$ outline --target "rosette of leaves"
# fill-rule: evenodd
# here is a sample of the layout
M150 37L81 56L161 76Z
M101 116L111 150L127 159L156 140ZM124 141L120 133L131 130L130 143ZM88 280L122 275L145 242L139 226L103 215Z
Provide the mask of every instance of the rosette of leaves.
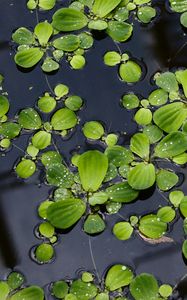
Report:
M51 24L46 21L37 24L34 30L34 33L24 27L19 28L13 33L12 37L13 41L19 45L17 49L18 50L14 58L17 65L22 68L29 69L33 67L42 61L42 65L41 67L43 71L49 73L58 70L60 66L59 63L65 54L73 69L79 69L83 68L85 64L84 51L89 48L93 45L93 40L92 36L88 33L84 32L79 34L80 35L69 34L59 37L55 39L51 40L54 34L54 30Z
M72 2L68 8L64 8L57 10L53 16L53 20L52 24L55 29L59 31L66 32L76 31L82 29L86 27L92 31L104 31L115 41L124 42L130 38L132 34L133 29L132 25L126 22L127 18L128 20L129 11L124 1L118 0L106 0L84 1L81 0ZM85 15L85 6L89 12Z
M28 0L27 3L27 8L31 10L37 9L38 8L45 11L53 9L56 3L56 0Z
M170 6L173 11L179 13L181 13L180 21L181 25L185 27L186 29L187 27L187 1L185 0L170 0Z
M112 67L113 66L119 65L119 75L122 81L126 82L127 83L135 83L139 81L141 79L142 75L142 69L140 65L135 61L129 58L128 54L124 53L125 54L119 54L118 52L112 51L108 51L104 56L104 63L108 66Z

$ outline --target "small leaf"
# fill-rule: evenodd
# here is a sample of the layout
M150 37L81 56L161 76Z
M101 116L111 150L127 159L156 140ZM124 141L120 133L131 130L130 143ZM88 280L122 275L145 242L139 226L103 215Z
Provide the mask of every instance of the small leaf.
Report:
M56 0L39 0L39 4L38 4L41 9L46 10L50 10L55 6L56 2Z
M89 215L86 220L84 224L84 230L86 233L91 235L101 233L103 230L104 232L105 227L105 223L101 217L97 214L93 215Z
M82 129L84 134L86 138L96 140L100 139L104 134L104 129L101 123L100 123L96 121L89 121L91 122L86 122L83 127L83 129Z
M166 104L166 103L168 99L168 94L165 90L161 89L157 89L155 90L149 95L148 99L151 105L156 106L160 106Z
M164 72L166 73L159 74L156 78L156 85L158 86L167 92L174 92L178 91L179 87L178 88L178 83L176 79L175 74L174 74L170 72Z
M150 22L156 15L156 9L152 7L148 6L143 6L139 8L138 7L138 11L137 14L138 18L141 22L146 24Z
M69 228L77 222L82 216L85 213L86 207L85 203L80 199L74 198L70 199L67 199L56 202L55 202L48 207L47 212L47 218L50 223L55 227L61 229L65 229Z
M136 133L138 134L134 134L130 141L130 147L131 151L143 159L147 160L149 159L150 147L149 138L143 133Z
M80 33L78 37L79 37L80 43L80 48L83 49L88 49L92 47L94 42L94 40L91 34L87 32L83 32L81 33Z
M167 191L176 185L179 179L177 175L173 172L167 170L161 169L157 174L156 178L156 182L158 186L159 189L163 191Z
M144 235L149 238L155 239L159 239L160 238L166 233L167 229L167 223L160 220L157 215L152 214L144 216L140 219L139 228L140 232Z
M174 219L176 215L175 210L169 206L165 206L165 207L160 208L157 213L157 215L161 221L165 222L169 223L167 222L172 222Z
M67 188L70 188L72 185L74 181L73 180L73 174L68 170L70 169L66 168L63 164L57 163L59 164L51 164L47 167L46 176L47 180L50 185L59 186Z
M23 110L22 110L19 115L18 118L18 123L25 129L35 130L40 128L42 124L41 121L41 119L38 113L32 108L27 108Z
M13 41L20 45L29 45L33 44L34 40L34 37L32 32L26 28L24 27L22 27L18 29L12 34L12 37Z
M51 143L51 133L49 133L44 131L40 131L36 133L32 138L32 143L37 149L42 150L49 146Z
M14 58L17 65L18 65L24 68L30 68L34 66L40 61L44 54L44 52L39 49L41 48L29 48L29 49L18 51Z
M176 12L180 12L178 13L185 12L187 9L187 4L186 0L170 0L170 2L171 8Z
M186 260L187 258L187 241L186 239L183 243L182 248L182 252Z
M146 189L152 186L155 182L156 177L154 165L150 163L148 164L141 162L143 163L140 163L131 169L130 170L128 174L128 182L129 184L133 189L140 190Z
M69 288L68 284L64 281L58 281L54 283L52 287L52 296L53 294L56 298L60 299L63 299L68 293Z
M182 85L185 96L186 98L187 96L187 86L186 88L187 80L187 71L186 69L184 70L180 70L175 72L176 77L179 83ZM181 19L185 17L185 19L187 14L185 11L185 13L181 15ZM184 19L183 20L184 22Z
M175 191L170 192L169 197L170 202L174 205L173 206L177 208L180 204L183 198L184 198L184 194L183 192L179 190L175 190Z
M59 69L59 64L50 57L47 57L44 61L42 65L42 70L45 72L49 73L55 71Z
M116 146L111 146L106 148L105 153L105 154L108 158L109 162L116 166L116 167L120 167L121 165L128 164L132 162L134 158L133 154L130 150L126 148L121 146L115 145Z
M81 69L85 66L86 62L84 56L82 55L77 54L75 55L74 55L70 62L70 66L71 65L73 69L77 70Z
M33 161L28 159L25 159L23 160L19 163L18 164L16 167L16 171L17 175L21 178L26 179L30 177L34 174L36 170L36 166L34 162Z
M10 122L8 122L0 124L0 135L9 139L12 139L18 136L21 130L21 126L19 124Z
M35 253L36 259L39 263L48 263L54 256L54 250L52 245L45 243L42 244L36 247Z
M73 282L70 289L70 293L76 296L76 300L89 300L94 299L94 298L97 294L97 288L94 284L90 283L86 283L79 279L80 280L73 281ZM72 299L74 299L73 297Z
M58 100L65 96L69 93L69 87L63 84L59 84L55 87L54 91L55 95L56 95L57 99Z
M2 281L0 281L0 300L6 300L8 296L10 291L10 287L9 286L6 282Z
M130 38L132 34L133 29L132 25L124 22L114 21L109 21L108 24L107 33L114 41L123 42L124 42Z
M153 116L153 119L156 125L166 132L169 133L173 131L177 131L182 125L184 121L187 117L187 108L185 104L181 102L175 102L170 104L160 107L162 108L157 109Z
M86 152L81 155L78 161L78 168L81 181L81 183L85 191L90 191L92 192L97 191L106 175L108 167L108 160L106 156L102 153L96 150L91 151L93 150Z
M81 97L77 96L73 95L75 96L71 96L67 98L66 98L65 102L65 106L71 110L74 111L78 111L81 107L83 104L83 99L82 101Z
M135 83L139 81L141 77L142 73L141 67L135 62L133 61L127 61L127 62L120 65L119 72L120 76L122 79L124 81L128 83Z
M35 299L40 300L44 300L44 294L43 289L42 289L37 286L32 286L25 288L15 293L15 294L10 297L10 300L31 300Z
M61 156L58 152L54 151L46 151L48 152L44 152L41 157L42 164L46 167L50 167L48 166L56 164L61 164L62 160L62 157Z
M155 148L155 153L154 155L161 158L170 158L180 154L186 151L187 149L187 136L185 133L179 132L172 132L162 139L159 143Z
M139 192L131 188L127 182L120 182L122 183L117 183L107 188L105 192L108 194L109 199L113 202L123 203L127 203L131 202L137 198L139 193Z
M152 119L152 113L150 109L146 108L140 108L136 113L134 117L135 121L140 125L144 125L142 126L149 125L151 123Z
M57 10L53 16L53 20L52 24L54 28L60 31L66 32L71 31L77 30L81 29L86 26L88 22L88 18L80 11L70 8L64 8Z
M69 34L56 39L53 42L54 47L57 49L69 52L75 51L79 46L80 44L80 40L78 36L71 34Z
M35 28L34 30L34 34L35 34L40 44L40 45L45 46L48 42L50 38L53 33L53 27L49 23L45 21L45 22L38 23Z
M105 284L109 291L114 291L118 289L129 285L131 282L133 278L133 274L131 270L125 266L123 265L115 265L111 267L107 273L105 281Z
M158 293L159 289L157 281L151 274L143 273L139 275L131 282L130 287L130 291L135 300L158 300Z
M116 8L121 1L122 0L95 0L94 3L92 10L94 11L92 12L102 18L109 14L112 11Z
M159 289L159 293L163 298L167 298L172 295L173 290L171 286L167 284L162 284L164 285L161 285Z
M4 96L0 95L0 117L4 116L9 110L9 106L10 107L8 99Z
M121 55L118 52L112 51L108 52L104 55L104 63L109 66L114 66L120 63L121 59Z
M163 136L163 132L160 128L155 125L150 125L152 124L145 126L143 130L143 133L148 137L151 144L153 144L159 141Z
M180 207L179 205L180 208L180 211L185 218L187 218L187 196L184 196L180 203Z
M122 103L125 108L130 110L138 107L140 102L138 98L135 94L130 93L125 95L124 95L122 99Z
M41 111L45 113L49 113L53 111L55 109L56 105L56 101L53 97L44 95L44 96L39 99L38 102L38 107Z
M108 26L107 22L103 20L91 20L88 25L88 28L92 30L97 30L102 31L100 30L105 30Z
M133 232L133 228L129 222L119 222L118 224L117 222L113 228L113 234L115 235L117 239L122 240L128 240L131 236Z
M74 112L67 108L62 108L55 112L51 119L51 125L53 126L54 130L64 130L74 128L77 123L77 118Z
M95 193L90 197L89 198L89 204L92 206L103 204L107 202L108 198L108 194L105 192L101 192L103 191Z

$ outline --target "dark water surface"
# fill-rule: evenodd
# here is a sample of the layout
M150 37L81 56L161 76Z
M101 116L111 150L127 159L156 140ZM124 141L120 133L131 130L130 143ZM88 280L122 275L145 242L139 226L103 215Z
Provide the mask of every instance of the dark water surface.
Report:
M82 71L71 70L68 64L64 62L57 74L47 77L52 87L59 83L67 84L70 88L71 92L84 98L85 104L80 114L81 124L88 120L101 120L106 126L107 132L127 132L120 141L128 143L130 136L138 129L132 119L133 114L120 107L120 99L123 94L132 90L146 98L153 88L150 79L155 72L181 66L187 67L187 59L185 46L177 55L178 50L186 41L185 32L179 24L179 15L166 11L167 1L154 1L159 15L153 23L147 26L140 25L136 20L133 37L129 42L120 45L121 49L129 53L147 66L147 73L142 81L133 86L122 83L117 76L117 68L109 68L103 65L103 55L108 50L117 50L115 45L109 37L96 41L93 49L89 50L86 55L87 65ZM37 208L40 202L47 198L51 189L43 184L39 185L40 179L38 175L25 183L17 179L12 170L15 163L23 153L15 147L9 152L0 158L0 246L1 250L0 269L0 275L2 279L9 273L11 268L21 271L25 276L28 284L37 284L43 286L50 282L64 278L75 278L79 269L94 270L90 254L88 236L81 230L82 224L81 220L67 235L60 235L58 244L55 248L56 252L55 263L39 266L29 258L29 252L32 247L40 242L34 235L34 228L39 222L37 215ZM91 239L95 260L100 277L111 264L122 263L130 266L138 273L145 272L152 273L162 282L174 285L185 275L187 269L181 254L181 245L183 237L182 222L180 217L168 235L176 241L170 244L148 245L140 237L136 236L125 242L118 241L110 232L116 221L120 220L120 216L107 216L107 229L100 235ZM5 77L4 89L8 92L11 105L10 113L12 117L22 108L34 106L39 96L49 90L46 79L39 66L30 72L24 73L17 68L13 60L14 51L11 47L10 43L12 31L22 26L33 28L36 24L36 16L28 11L25 7L26 0L0 0L0 71ZM135 214L139 215L155 211L159 205L168 205L158 192L155 193L137 201L136 203L124 206L120 213L125 217ZM84 150L92 147L85 140L81 132L81 125L68 141L55 140L64 157L68 161L72 150L79 146ZM24 149L28 140L29 135L23 135L13 143ZM39 14L40 20L50 19L53 12ZM65 5L69 1L59 1L59 7ZM181 188L187 192L186 179ZM32 86L32 91L28 88Z

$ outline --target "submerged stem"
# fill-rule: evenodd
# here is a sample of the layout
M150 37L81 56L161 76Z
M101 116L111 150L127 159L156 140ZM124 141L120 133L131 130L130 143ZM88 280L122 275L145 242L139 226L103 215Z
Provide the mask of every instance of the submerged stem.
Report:
M91 259L95 270L98 281L98 282L102 282L101 281L97 268L95 260L93 253L92 245L90 236L88 237L89 241L89 247Z

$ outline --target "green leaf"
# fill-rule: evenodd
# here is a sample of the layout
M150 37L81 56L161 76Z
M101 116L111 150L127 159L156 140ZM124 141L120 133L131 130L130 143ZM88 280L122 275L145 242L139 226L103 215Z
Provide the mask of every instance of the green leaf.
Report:
M178 83L174 74L170 72L164 72L166 73L159 74L156 78L156 85L158 86L167 92L174 92L178 91L179 88Z
M98 190L102 183L106 175L108 167L108 160L106 156L102 153L96 150L92 150L86 152L81 155L78 161L78 169L81 181L81 183L85 191L89 191L93 192Z
M49 146L51 143L51 133L49 133L44 131L40 131L36 133L32 138L32 143L37 149L42 150Z
M10 289L7 283L3 281L0 281L0 300L6 300L10 291Z
M30 177L34 174L36 170L36 166L34 162L33 161L28 159L25 159L23 160L19 163L18 164L16 167L16 171L17 175L21 178L26 179Z
M117 183L107 188L105 192L108 194L109 199L113 202L123 203L127 203L131 202L137 198L139 193L139 192L133 189L132 188L127 182L120 182L122 183Z
M151 123L152 119L152 113L150 109L144 108L140 108L136 113L134 117L135 121L140 125L144 125L142 126L149 125Z
M96 206L94 205L100 204L98 205L106 203L108 199L108 194L105 192L101 191L101 192L94 193L90 198L89 196L89 204L92 206Z
M57 100L58 100L65 96L69 93L69 87L66 85L62 84L58 84L55 88L54 90L55 96L56 94Z
M117 52L113 51L111 51L107 52L104 56L104 63L109 66L114 66L120 63L121 59L121 55Z
M67 108L62 108L55 112L51 119L51 125L53 126L54 130L64 130L74 128L77 123L77 118L74 112Z
M79 37L80 43L80 48L83 49L88 49L92 47L94 42L94 40L92 36L89 32L83 32L81 33L80 33L78 37Z
M150 6L143 6L139 8L138 7L138 11L137 14L138 18L141 22L146 24L150 22L156 15L156 9Z
M105 153L105 154L108 158L109 162L116 166L116 167L120 167L121 165L128 164L132 162L134 158L133 154L130 150L126 148L121 146L115 145L116 146L111 146L106 148Z
M50 57L47 57L44 61L42 65L42 70L45 72L49 73L55 71L59 69L59 64Z
M143 159L147 160L149 159L150 147L149 138L143 133L136 133L138 134L134 134L130 141L130 148L132 152L136 154Z
M16 64L24 68L30 68L34 66L40 61L44 54L44 52L39 49L41 48L29 48L29 49L18 51L14 58Z
M89 121L91 122L86 122L83 127L83 129L82 129L84 134L86 138L96 140L100 139L104 134L104 129L101 123L96 121Z
M138 98L135 94L131 93L124 95L122 99L122 103L125 108L130 110L138 107L140 102Z
M130 287L130 291L135 300L158 300L158 293L159 289L157 281L151 274L143 273L139 275L131 282Z
M163 134L162 130L158 127L155 125L148 125L144 127L143 132L148 137L151 144L153 144L157 142L162 138Z
M165 207L160 208L157 213L158 218L162 221L165 222L172 222L174 219L176 215L175 210L169 206L165 206Z
M109 291L114 291L118 289L129 285L131 282L133 278L133 274L131 270L127 267L123 265L115 265L111 267L107 273L105 281L105 284Z
M47 218L50 223L55 227L61 229L65 229L69 228L77 222L82 216L85 213L86 207L85 203L80 199L74 198L70 199L67 199L56 202L50 205L47 210Z
M22 110L19 115L18 118L18 123L25 129L35 130L40 128L42 124L41 119L37 111L32 108L27 108L23 110Z
M86 61L83 55L75 54L77 55L74 55L70 62L70 66L71 65L73 69L77 70L81 69L85 66L86 62Z
M178 13L185 12L187 9L187 1L185 0L170 0L170 4L172 9L176 12L180 12Z
M141 190L146 189L152 186L155 182L156 177L154 165L150 163L148 164L141 162L143 163L140 163L131 169L130 170L128 174L128 182L130 186L134 189Z
M56 164L61 164L62 160L62 157L61 156L58 152L54 151L46 151L48 152L44 152L41 157L42 164L46 167L50 167L48 166Z
M157 173L156 178L156 182L158 186L159 189L163 191L167 191L176 185L179 179L177 175L173 172L166 170L162 169Z
M53 294L56 298L60 299L63 299L68 293L69 288L68 284L64 281L58 281L54 283L52 287L52 296Z
M179 205L180 208L180 211L185 218L187 218L187 196L184 196L180 203L180 207Z
M57 164L53 163L55 164L50 164L48 168L47 166L46 176L47 180L50 185L59 186L67 188L70 188L72 185L74 181L73 179L73 175L69 170L69 169L64 166L64 165L60 163Z
M101 293L97 295L95 299L96 300L109 300L109 295L106 293ZM122 300L123 300L123 299L122 298Z
M55 6L56 2L56 0L39 0L39 4L38 4L41 9L46 10L50 10Z
M187 134L180 132L172 132L162 139L159 143L155 148L155 151L154 156L156 156L162 158L170 158L180 154L186 151L187 149Z
M88 28L92 30L99 30L99 31L107 29L108 25L106 21L102 20L91 20L88 25Z
M141 67L135 62L133 61L127 61L127 62L120 65L119 72L120 76L122 79L124 81L128 83L135 83L139 81L141 77L142 73Z
M127 40L131 37L133 31L133 27L129 23L116 21L109 21L108 23L107 34L115 41L121 42L125 42Z
M169 197L170 202L174 205L173 206L177 208L177 206L178 208L181 202L184 197L184 193L183 192L179 190L175 190L175 191L170 192Z
M78 111L81 107L83 105L83 101L81 97L77 96L73 95L75 96L71 96L65 99L65 106L71 110L74 111Z
M187 117L187 108L185 104L181 102L175 102L170 104L160 107L162 108L157 109L153 115L153 119L156 125L166 132L169 133L173 131L177 131L182 125L184 121Z
M0 95L0 117L2 117L9 111L9 107L10 107L8 99L4 96Z
M139 231L144 235L149 238L155 239L159 239L160 238L166 233L167 229L167 223L160 220L157 215L151 214L144 216L140 219L139 226Z
M151 105L156 106L160 106L166 104L166 103L168 99L168 94L165 90L161 89L157 89L155 90L149 95L148 99Z
M77 300L89 300L94 299L94 298L97 294L97 288L94 284L90 283L86 283L79 279L80 280L73 281L73 282L70 289L70 293L74 295L75 295Z
M48 42L50 38L53 33L53 27L49 23L45 21L45 22L38 23L35 28L34 30L34 34L35 34L40 44L40 45L45 46Z
M79 46L80 44L80 40L78 36L71 34L69 34L56 39L53 42L54 47L57 49L69 52L75 51Z
M7 138L12 139L19 135L19 134L21 130L21 126L19 124L10 122L8 122L0 124L0 135L2 135L2 136Z
M172 292L173 290L171 286L167 284L162 284L164 285L161 285L159 289L159 293L163 298L167 298L172 295Z
M183 153L173 157L172 160L174 162L177 164L182 165L182 164L186 164L187 162L187 153L185 152Z
M24 27L22 27L18 29L12 34L12 37L13 41L20 45L29 45L33 44L34 40L34 37L32 32L26 28Z
M131 236L133 232L133 228L129 222L118 222L118 224L117 222L113 228L113 233L116 237L117 239L122 240L128 240Z
M187 241L186 239L183 243L182 248L182 252L186 260L187 258Z
M92 9L94 14L97 15L102 18L106 16L112 11L116 8L121 1L122 0L95 0L94 3L93 7Z
M121 22L124 21L128 20L129 16L129 10L125 7L120 7L116 9L114 17L116 20Z
M46 95L45 95L39 99L38 102L38 107L41 111L45 113L49 113L53 111L55 109L56 105L56 101L53 97Z
M96 215L91 214L93 215L89 215L86 220L84 224L84 230L86 233L91 235L101 233L103 230L104 232L105 227L105 223L102 218L101 218L99 214L94 214Z
M118 171L116 167L117 166L114 166L111 162L108 167L107 173L104 179L104 182L108 182L112 180L118 176Z
M37 286L32 286L25 288L15 293L15 294L10 297L10 300L31 300L35 299L40 300L44 300L44 294L43 289L42 289Z
M54 28L60 31L66 32L73 31L81 29L86 26L88 22L88 18L80 11L70 8L63 8L58 10L57 10L53 16L53 20L52 24Z
M38 262L43 264L44 263L48 263L54 256L54 251L53 246L47 243L44 243L36 247L35 253L36 259Z
M186 69L184 70L180 70L175 72L176 77L179 83L182 85L185 96L186 98L187 96L187 71ZM183 19L185 15L185 18L187 13L185 11L185 13L181 15L181 18L184 23L184 20ZM183 15L183 18L182 17Z

